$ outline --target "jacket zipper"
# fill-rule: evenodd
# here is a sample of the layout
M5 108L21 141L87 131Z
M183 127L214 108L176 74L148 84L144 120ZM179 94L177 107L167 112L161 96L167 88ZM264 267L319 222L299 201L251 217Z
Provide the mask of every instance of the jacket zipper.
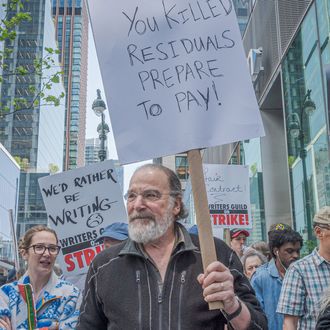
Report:
M181 274L180 281L179 297L178 310L178 330L181 330L181 309L182 301L183 287L185 282L186 272L187 271L183 271Z
M141 289L141 283L140 274L140 270L137 270L136 273L136 281L138 288L138 305L139 303L138 310L138 315L139 329L142 330L142 306Z
M159 326L158 330L162 330L162 315L163 317L162 313L163 307L162 301L163 303L162 298L163 298L162 296L163 284L158 283L158 298L159 314Z

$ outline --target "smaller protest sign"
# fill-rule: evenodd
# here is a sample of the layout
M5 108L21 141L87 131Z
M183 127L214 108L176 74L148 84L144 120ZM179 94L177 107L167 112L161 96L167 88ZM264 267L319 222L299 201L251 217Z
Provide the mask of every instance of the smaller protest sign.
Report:
M210 214L212 224L214 227L229 228L252 228L249 182L248 166L237 165L203 164L204 177L206 188Z
M86 273L91 262L97 253L101 252L103 245L98 245L93 242L101 235L105 227L114 222L127 222L126 210L123 201L122 193L119 186L113 162L109 160L85 167L45 177L39 179L39 185L47 212L49 226L57 232L61 251L58 257L58 261L62 269L65 276L77 275Z

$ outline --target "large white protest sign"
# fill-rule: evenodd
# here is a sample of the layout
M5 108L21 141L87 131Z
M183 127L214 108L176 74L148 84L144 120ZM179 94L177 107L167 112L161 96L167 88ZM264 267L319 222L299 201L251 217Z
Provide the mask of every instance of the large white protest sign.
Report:
M251 209L250 204L249 171L248 166L240 165L203 164L203 169L211 220L214 227L229 228L252 228Z
M120 162L129 163L177 153L198 148L209 147L264 135L261 119L248 70L238 25L232 1L228 0L137 0L89 0L89 9L94 37Z
M117 180L115 169L112 161L105 161L93 165L45 177L39 179L39 184L48 216L48 220L49 226L55 230L58 236L61 250L58 260L61 267L65 275L69 276L87 273L88 267L95 255L103 249L103 245L98 245L93 242L101 235L105 227L114 222L127 222L127 218L121 190Z

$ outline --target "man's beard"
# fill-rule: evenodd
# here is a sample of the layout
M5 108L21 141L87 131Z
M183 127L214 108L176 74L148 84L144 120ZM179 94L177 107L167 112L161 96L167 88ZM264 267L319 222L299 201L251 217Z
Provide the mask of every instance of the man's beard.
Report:
M130 239L138 243L146 244L156 240L165 234L166 232L174 222L174 218L172 214L172 211L174 204L171 200L163 218L157 218L149 211L135 212L130 215L129 218L128 230Z

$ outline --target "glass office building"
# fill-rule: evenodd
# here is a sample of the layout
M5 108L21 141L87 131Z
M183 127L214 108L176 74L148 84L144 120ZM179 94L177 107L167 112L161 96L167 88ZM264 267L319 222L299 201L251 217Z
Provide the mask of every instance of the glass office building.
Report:
M48 54L44 51L46 47L56 49L55 30L51 12L51 0L31 0L24 3L24 10L31 13L32 20L23 22L18 26L17 37L14 43L5 45L12 48L13 52L10 58L6 60L8 71L4 70L3 74L4 80L1 87L1 104L6 105L10 108L9 112L1 111L0 126L0 141L12 156L17 160L21 167L20 183L17 216L18 222L17 229L19 237L27 229L36 224L47 224L47 216L38 185L38 178L45 175L49 175L51 167L55 166L62 171L63 157L64 103L57 107L41 101L37 106L29 106L15 113L13 105L14 98L21 97L27 100L30 105L36 96L30 92L31 85L39 92L44 82L48 81L50 76L60 70L58 55L53 54L54 65L43 71L41 76L34 71L34 59L44 57ZM58 96L65 91L62 82L52 85L50 94ZM28 69L29 73L25 75L9 75L16 66L23 66Z
M64 146L64 170L72 169L84 165L86 114L87 76L88 46L88 18L86 4L84 0L52 0L53 13L56 29L56 36L61 53L60 58L64 71L64 83L67 96L66 101L65 127Z
M247 57L251 49L263 48L262 61L263 70L258 71L254 86L266 133L265 137L248 141L243 141L213 149L207 151L206 159L214 162L247 164L250 168L250 180L251 204L258 204L261 228L261 234L266 240L265 233L272 223L285 222L291 225L303 235L305 240L313 238L311 225L314 214L324 205L330 205L329 141L330 49L329 39L330 29L330 0L309 0L267 1L257 0L253 4L251 14L244 33L243 41ZM257 182L251 180L254 172Z
M312 218L319 208L325 205L330 205L330 174L329 151L329 127L327 101L327 89L326 70L330 64L330 46L329 42L330 26L330 1L320 0L312 2L282 62L282 81L284 93L283 98L284 104L289 165L292 194L292 210L297 230L306 234L310 238ZM310 99L315 105L309 112L305 103Z
M5 16L5 11L0 11L0 20L2 20ZM2 6L6 3L8 2L5 0L0 0L0 4L1 8L3 8ZM0 51L4 50L3 49L3 45L4 47L3 41L0 41ZM2 66L0 66L0 75L2 75ZM0 83L0 89L1 87L1 81Z

